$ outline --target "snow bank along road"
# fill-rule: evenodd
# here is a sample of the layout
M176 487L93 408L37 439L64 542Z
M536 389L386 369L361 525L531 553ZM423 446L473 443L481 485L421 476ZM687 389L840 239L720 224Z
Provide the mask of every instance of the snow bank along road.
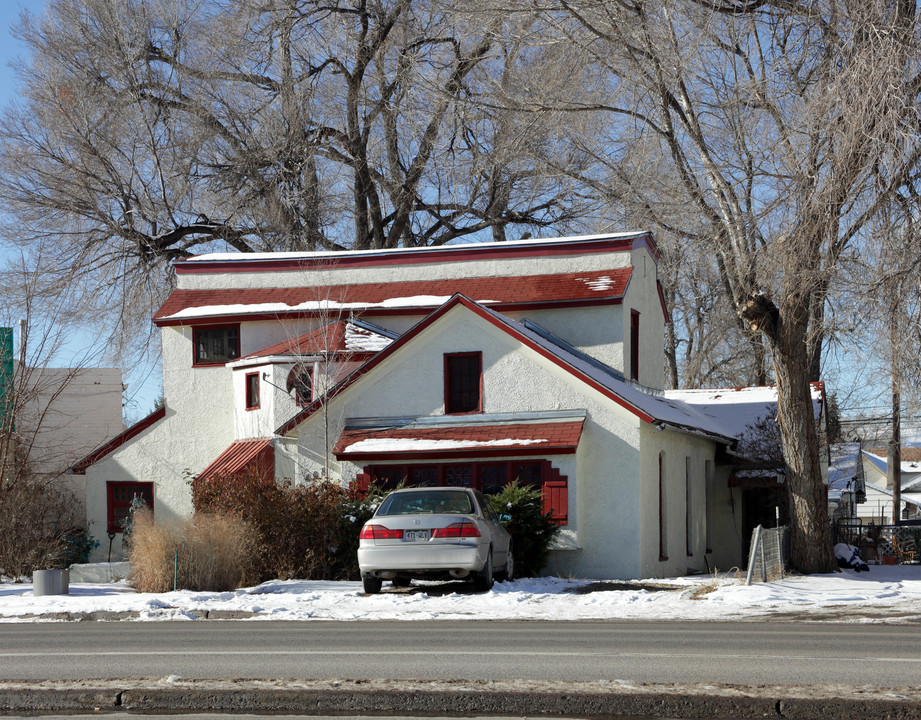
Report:
M28 585L0 584L0 711L131 709L385 713L426 715L439 713L579 716L752 717L921 717L921 691L915 690L921 671L921 567L873 568L867 573L798 578L746 588L732 578L688 578L655 582L675 589L661 591L649 584L612 585L550 578L500 584L493 593L471 594L460 586L365 597L356 583L272 583L231 593L173 593L141 596L125 585L73 586L71 596L34 598ZM181 622L59 623L86 616ZM541 620L562 617L586 620L577 623L475 622L480 619ZM202 617L249 617L246 622L189 622ZM743 620L739 623L675 623L679 618ZM275 620L348 620L352 622L265 623ZM353 622L379 618L441 622ZM812 623L808 620L847 620L853 624ZM612 622L618 618L652 621L648 623ZM80 645L77 636L97 634Z

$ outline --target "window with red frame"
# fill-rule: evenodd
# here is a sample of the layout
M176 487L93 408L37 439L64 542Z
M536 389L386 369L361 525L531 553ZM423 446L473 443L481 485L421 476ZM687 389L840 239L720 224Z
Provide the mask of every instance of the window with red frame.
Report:
M364 467L361 475L366 483L373 483L385 490L393 490L403 482L408 486L456 486L473 488L487 495L499 493L513 478L541 490L544 497L544 511L552 512L554 521L561 525L568 525L568 500L567 479L561 476L548 460L522 461L505 460L494 462L449 463L392 465L374 465Z
M259 373L248 373L245 377L245 392L246 410L253 410L260 408L260 394Z
M108 482L106 486L107 490L107 533L119 533L124 531L124 526L135 498L140 499L153 513L153 483L147 482Z
M231 325L193 328L194 366L207 366L222 365L240 356L240 341L239 324Z
M482 412L482 353L478 352L449 354L444 355L444 376L445 414L453 414Z

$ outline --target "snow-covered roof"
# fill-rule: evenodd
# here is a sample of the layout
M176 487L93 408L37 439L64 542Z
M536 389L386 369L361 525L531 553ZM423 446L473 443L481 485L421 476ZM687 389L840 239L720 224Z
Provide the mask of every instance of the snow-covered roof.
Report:
M351 312L360 312L366 315L402 312L426 314L446 303L456 294L463 294L481 304L493 305L504 310L575 304L612 304L622 300L632 273L631 266L593 271L532 275L520 275L384 282L316 287L188 289L175 290L154 316L154 322L160 326L237 319L251 320L322 314L347 315Z
M393 352L410 342L423 330L456 306L461 305L517 338L586 383L602 392L615 402L647 422L683 431L715 437L728 444L733 443L741 426L726 421L693 404L640 388L624 381L619 372L555 343L547 336L458 294L374 358L369 363L381 362ZM277 433L283 435L291 431L313 413L319 405L315 403L304 409L287 423L278 428ZM369 370L369 365L365 365L360 372L351 374L329 392L336 396Z
M900 468L903 479L903 485L909 479L904 476L917 476L917 480L921 480L921 448L911 447L901 447L901 453L902 455ZM887 450L879 448L865 449L862 454L872 465L880 470L883 474L887 473L888 463Z
M576 449L582 432L584 417L552 421L530 422L515 421L507 422L469 422L462 418L455 418L453 422L429 423L424 417L404 424L387 419L389 425L378 427L362 424L358 427L346 427L332 450L337 458L354 460L397 455L418 457L448 455L459 457L474 454L481 456L485 453L517 455L573 453Z
M708 389L669 390L664 391L665 396L671 400L684 403L715 422L733 437L748 440L757 423L767 420L772 422L776 416L777 390L774 386L745 387ZM811 390L815 420L820 418L824 396L824 387L822 383L812 383ZM744 447L739 449L744 452Z
M602 240L618 240L637 239L648 235L643 231L629 231L631 232L610 233L552 238L534 238L522 240L508 241L499 244L492 242L459 243L436 248L426 247L410 247L379 249L335 251L246 253L211 253L199 255L177 261L175 265L215 262L243 262L287 260L318 260L330 262L343 258L390 256L406 256L436 251L440 254L465 253L479 249L490 250L519 247L530 248L546 245L562 246Z
M863 474L860 459L861 448L859 443L834 443L829 446L830 460L828 478L828 490L830 499L840 498L842 492L846 491L855 479L863 479Z
M362 320L353 319L333 322L322 326L310 332L275 344L249 354L233 364L241 363L254 358L285 356L302 356L346 352L367 353L380 351L396 339L399 335Z

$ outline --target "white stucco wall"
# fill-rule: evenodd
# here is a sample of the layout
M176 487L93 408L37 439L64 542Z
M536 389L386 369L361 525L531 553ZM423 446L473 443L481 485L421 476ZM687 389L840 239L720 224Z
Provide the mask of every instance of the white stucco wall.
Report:
M93 561L104 561L108 556L106 483L112 481L154 482L154 510L156 519L166 521L192 513L189 476L202 470L230 445L234 438L233 418L232 371L225 367L192 368L192 328L173 327L162 330L162 344L166 417L86 470L87 517L92 535L103 540L94 555ZM113 560L121 559L121 536L117 535L113 545Z
M528 412L581 409L587 414L577 456L550 457L553 464L569 477L569 522L563 544L580 549L554 551L548 571L591 577L639 577L645 568L642 561L650 529L642 514L648 494L641 489L649 483L649 472L638 451L642 437L652 441L639 418L581 383L537 353L519 345L511 337L459 306L354 384L350 390L332 401L329 408L331 442L335 442L347 417L443 415L443 353L479 351L483 353L484 382L483 399L485 413ZM305 471L322 470L316 459L323 454L321 417L315 415L298 429L298 439ZM712 444L682 434L666 432L675 453L712 457ZM343 480L350 481L357 469L349 463L342 463ZM649 569L653 574L666 575L674 569L669 565ZM683 463L678 500L683 508ZM685 557L680 571L688 569ZM680 520L683 533L683 511Z
M643 481L640 505L642 562L640 577L666 577L707 570L706 548L706 462L714 460L715 448L713 442L700 437L666 429L661 431L654 425L643 424L641 461ZM663 460L663 477L665 488L664 520L667 560L661 560L659 553L659 456L661 452ZM687 513L687 483L690 479L690 513ZM688 518L690 522L690 553L688 545Z
M383 274L388 282L397 282L427 279L442 279L579 272L627 267L631 259L630 251L591 253L574 251L571 255L534 256L510 258L476 259L452 263L450 251L444 253L444 261L426 263L363 267L329 265L310 269L236 272L232 273L221 271L177 275L177 288L182 289L286 287L296 287L312 285L355 285L381 282Z

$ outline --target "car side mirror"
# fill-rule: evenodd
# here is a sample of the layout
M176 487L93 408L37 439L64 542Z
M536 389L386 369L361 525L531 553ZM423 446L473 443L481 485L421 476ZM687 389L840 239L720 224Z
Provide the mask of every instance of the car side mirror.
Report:
M500 514L499 516L500 522L506 523L511 521L511 516L508 514Z

